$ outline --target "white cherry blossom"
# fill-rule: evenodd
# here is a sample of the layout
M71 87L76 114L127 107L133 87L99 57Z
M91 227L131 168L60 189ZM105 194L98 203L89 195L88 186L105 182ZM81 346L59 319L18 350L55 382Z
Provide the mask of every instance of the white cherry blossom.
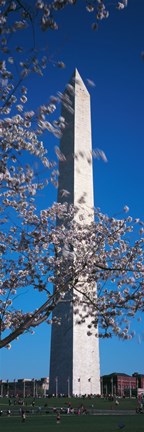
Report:
M42 208L38 203L45 192L48 197L49 183L57 187L59 174L57 161L49 159L49 147L44 144L51 132L56 138L61 137L64 129L67 125L63 116L56 114L61 102L73 117L71 96L74 92L74 85L67 84L68 92L63 94L59 89L56 95L49 95L49 100L34 109L30 104L31 98L30 88L26 84L36 73L41 80L49 65L56 66L58 73L62 73L59 69L65 69L65 64L61 58L49 59L45 47L39 50L36 45L35 30L37 29L41 39L41 32L58 30L59 12L65 9L70 10L75 4L75 0L56 1L48 2L41 0L34 1L31 7L23 0L9 2L9 8L6 0L0 0L0 47L1 51L0 72L1 93L0 98L0 135L1 139L0 158L0 290L1 297L0 310L0 326L1 334L0 347L11 348L11 342L27 331L33 333L33 329L44 321L52 324L51 313L59 302L67 301L67 295L77 317L78 326L89 316L91 320L87 331L90 337L93 326L96 337L110 337L114 334L123 339L131 339L135 335L130 329L129 321L139 312L143 311L144 303L144 285L143 281L144 271L143 261L144 233L144 223L138 218L132 220L131 216L120 219L103 214L99 209L95 209L95 221L87 226L84 222L83 214L79 214L79 209L67 204L71 192L62 188L61 193L64 203L54 203L50 207ZM122 11L128 4L127 0L109 2L98 0L94 2L90 0L82 3L88 13L92 29L97 31L102 21L108 17L113 6ZM33 297L37 291L40 297L39 304L36 309L24 311L20 300L28 289ZM92 156L107 162L107 158L102 149L95 149ZM65 157L56 144L55 152L60 163L65 163ZM25 32L30 31L31 35L30 48L25 45ZM94 88L94 80L87 79L88 84ZM85 196L79 198L79 205L83 205ZM23 44L19 43L19 34L23 35ZM97 286L97 298L91 287ZM60 325L55 312L54 322ZM82 153L74 156L83 158L86 156ZM125 205L124 214L130 209ZM52 284L56 287L53 293ZM39 174L44 171L44 177ZM43 134L46 138L43 142Z

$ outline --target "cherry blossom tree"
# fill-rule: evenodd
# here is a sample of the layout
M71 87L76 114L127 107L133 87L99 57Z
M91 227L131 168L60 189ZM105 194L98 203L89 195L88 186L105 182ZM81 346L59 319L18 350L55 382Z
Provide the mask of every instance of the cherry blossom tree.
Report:
M34 73L43 76L51 59L44 55L42 50L37 51L36 40L36 32L45 32L49 30L58 30L60 9L75 7L76 0L33 1L29 3L23 0L0 0L0 36L1 44L0 79L0 96L1 104L0 135L1 139L0 158L0 210L1 214L0 231L0 291L1 295L0 312L0 347L10 348L10 343L25 331L30 331L44 321L51 322L51 312L55 310L59 302L69 301L77 316L78 326L90 315L91 319L87 329L89 336L93 325L97 336L99 324L99 337L110 337L113 333L125 339L133 337L128 321L139 311L143 311L143 292L144 288L143 277L143 222L138 219L133 221L130 216L119 219L102 214L99 209L95 209L95 222L86 225L78 219L78 209L65 203L53 205L43 209L38 205L43 188L48 188L51 183L57 187L58 179L58 168L56 158L52 161L48 156L48 147L45 143L45 137L52 133L56 138L60 138L65 127L65 118L56 114L59 103L63 102L72 114L71 99L67 97L66 101L60 91L54 96L49 95L49 102L31 110L27 109L29 98L29 84ZM97 30L101 20L108 18L111 6L121 10L127 6L127 0L109 2L97 0L95 1L84 1L82 5L92 17L92 30ZM21 307L19 300L28 287L30 298L39 292L39 304L31 310L27 304L27 311ZM24 41L30 39L30 49L17 43L18 35L22 32ZM41 178L36 161L45 168L45 177ZM59 58L54 64L62 70L66 65ZM56 155L61 161L64 157L56 146ZM95 156L105 159L105 155L97 149ZM97 298L91 287L97 283ZM60 324L55 315L55 321ZM124 212L129 211L126 206Z
M3 298L1 309L1 333L4 332L4 337L0 345L9 347L10 341L29 329L38 325L45 320L50 323L50 315L59 302L70 301L76 315L78 324L84 322L89 315L92 319L88 327L88 334L91 335L91 327L94 326L97 336L97 327L99 323L99 337L110 337L113 333L125 339L130 339L133 335L129 327L129 320L139 311L143 311L144 304L143 292L144 288L143 277L144 270L143 263L143 223L137 219L133 221L130 216L120 219L111 218L101 213L99 209L95 211L95 222L86 225L75 219L78 210L65 204L55 204L50 208L41 211L39 217L34 206L21 209L22 229L17 226L10 226L5 233L1 233L1 242L0 246L1 254L1 291ZM15 309L14 305L15 295L26 287L30 287L30 295L34 295L34 291L45 292L46 300L37 309L25 313L21 310ZM134 235L135 227L139 227L136 239L132 241ZM97 298L94 290L90 288L97 282ZM52 294L51 283L56 287ZM56 225L56 217L61 222ZM125 206L125 211L129 210Z

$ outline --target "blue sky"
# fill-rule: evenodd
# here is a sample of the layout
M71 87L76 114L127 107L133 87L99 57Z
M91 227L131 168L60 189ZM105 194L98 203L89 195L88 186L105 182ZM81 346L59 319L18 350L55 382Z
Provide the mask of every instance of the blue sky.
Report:
M93 138L93 148L97 147L103 149L108 159L107 165L101 161L94 161L94 172L95 206L100 207L103 212L113 215L122 211L125 204L129 206L131 216L143 218L144 212L144 195L143 190L144 178L144 62L141 57L141 53L144 49L144 0L129 0L128 7L121 12L112 7L109 19L100 22L99 29L95 32L91 30L91 24L94 20L94 16L86 12L82 6L82 0L77 5L59 13L59 30L54 33L48 32L43 35L44 42L47 47L48 56L56 60L63 60L66 65L65 69L60 70L56 67L51 62L43 78L34 76L29 88L29 108L47 102L50 94L55 94L58 90L63 91L72 74L75 67L78 69L91 95L92 124ZM2 379L12 379L24 377L29 378L37 378L49 375L50 329L49 325L43 324L36 331L34 335L24 335L17 341L13 342L11 350L3 349L0 353L0 375ZM136 336L132 341L122 342L115 338L107 341L100 341L101 375L115 371L120 371L131 374L136 371L144 373L143 359L144 355L144 348L143 331L143 316L141 321L135 321ZM45 139L50 154L53 154L53 146L58 144L57 139L51 136ZM43 202L46 206L56 198L56 192L52 189L49 195L43 194ZM37 36L37 46L41 47L43 40ZM88 86L87 79L94 81L95 87Z

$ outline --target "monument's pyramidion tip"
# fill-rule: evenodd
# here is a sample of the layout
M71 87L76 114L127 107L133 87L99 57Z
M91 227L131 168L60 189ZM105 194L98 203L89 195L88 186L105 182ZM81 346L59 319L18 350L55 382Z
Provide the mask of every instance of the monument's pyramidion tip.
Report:
M77 73L79 73L77 68L76 67L74 71L76 76Z
M81 77L77 68L75 68L74 71L73 75L76 79L77 77L81 78Z
M74 69L73 78L75 82L75 84L81 84L84 90L88 93L88 91L79 72L77 68Z

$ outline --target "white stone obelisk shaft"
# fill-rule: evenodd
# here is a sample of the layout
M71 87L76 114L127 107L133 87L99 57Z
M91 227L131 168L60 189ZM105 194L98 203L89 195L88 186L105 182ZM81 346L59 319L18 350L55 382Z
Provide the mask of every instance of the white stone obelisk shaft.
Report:
M84 223L91 223L94 219L93 175L92 158L91 114L90 109L90 96L77 70L76 69L71 82L74 89L74 93L71 98L74 114L70 113L63 105L61 114L65 117L66 125L60 145L60 149L66 158L66 162L61 162L59 168L59 179L58 202L67 201L78 207L84 218ZM74 394L100 394L100 378L99 343L94 333L90 336L87 335L88 328L87 327L88 321L80 325L76 324L77 317L71 312L69 304L65 303L58 306L54 314L61 316L62 320L61 326L52 325L51 349L50 372L50 393L57 393ZM61 190L65 189L69 191L68 197L62 198ZM91 288L96 293L96 287L94 284ZM83 202L82 197L84 197L84 204Z

